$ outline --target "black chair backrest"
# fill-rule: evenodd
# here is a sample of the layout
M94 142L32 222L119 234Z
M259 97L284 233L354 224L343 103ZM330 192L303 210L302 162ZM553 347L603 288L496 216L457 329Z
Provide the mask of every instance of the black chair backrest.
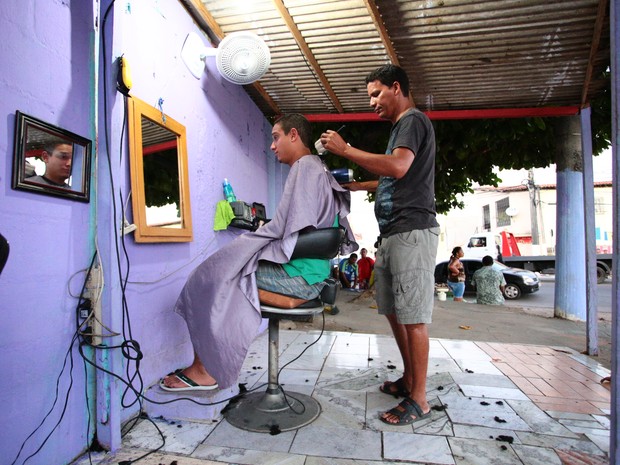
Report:
M344 240L345 236L345 230L340 227L325 228L312 230L300 233L295 247L291 259L296 258L307 258L330 259L337 255Z
M0 273L1 273L8 259L9 253L9 246L8 242L5 237L0 234Z

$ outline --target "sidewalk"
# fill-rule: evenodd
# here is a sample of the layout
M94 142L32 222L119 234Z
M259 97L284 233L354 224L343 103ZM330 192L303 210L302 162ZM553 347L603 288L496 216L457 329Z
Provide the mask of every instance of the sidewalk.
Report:
M321 403L322 412L314 422L300 429L273 435L237 429L221 418L211 421L163 418L153 420L167 438L160 452L136 463L147 465L171 464L186 465L234 464L263 465L332 465L426 464L451 465L480 464L524 465L608 464L610 391L598 382L610 372L596 361L563 344L502 341L497 338L535 338L531 333L556 339L562 330L547 325L555 320L504 309L493 314L500 322L490 322L491 314L478 312L480 306L442 302L436 308L431 333L444 331L446 335L432 334L427 390L429 400L433 408L431 417L409 426L400 427L383 424L378 415L394 406L399 401L377 389L385 379L397 379L402 371L400 356L388 328L368 326L378 333L356 332L357 326L371 319L383 321L366 302L351 302L343 295L338 316L327 316L328 326L342 325L355 327L346 331L329 329L302 357L282 371L280 379L286 391L311 395ZM114 455L94 454L92 463L105 465L135 458L162 445L162 440L151 422L144 419L125 436L122 450ZM297 356L320 336L316 320L311 326L282 322L280 334L281 365ZM240 378L249 390L262 385L266 381L267 339L264 333L252 345ZM473 336L487 336L485 341L468 341ZM216 394L202 394L203 402ZM86 465L90 460L86 457L76 463Z

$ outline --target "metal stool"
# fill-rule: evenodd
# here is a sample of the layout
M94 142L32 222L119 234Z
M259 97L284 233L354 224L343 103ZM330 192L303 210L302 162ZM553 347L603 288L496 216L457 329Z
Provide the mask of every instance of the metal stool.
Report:
M278 382L279 358L279 320L290 320L295 321L304 320L322 312L324 304L335 304L337 289L337 281L329 277L320 297L292 309L261 305L261 316L269 319L268 328L268 385L266 391L250 393L242 396L236 403L229 405L225 413L226 420L234 426L244 430L269 433L293 430L309 424L319 416L321 408L317 400L304 394L293 392L284 393ZM300 235L294 252L291 258L305 257L312 258L333 258L337 253L344 237L344 230L337 228L327 228Z

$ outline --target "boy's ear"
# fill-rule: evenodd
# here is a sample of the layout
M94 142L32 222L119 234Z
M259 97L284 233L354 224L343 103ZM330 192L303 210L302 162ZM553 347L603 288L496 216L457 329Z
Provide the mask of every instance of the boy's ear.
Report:
M291 128L291 129L289 132L292 141L295 141L299 136L298 132L296 128Z

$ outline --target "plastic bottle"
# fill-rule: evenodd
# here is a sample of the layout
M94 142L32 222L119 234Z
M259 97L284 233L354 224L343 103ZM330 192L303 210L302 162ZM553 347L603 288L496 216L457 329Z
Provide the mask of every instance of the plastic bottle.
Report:
M234 202L237 200L232 187L226 177L223 182L223 192L225 197L228 202Z

